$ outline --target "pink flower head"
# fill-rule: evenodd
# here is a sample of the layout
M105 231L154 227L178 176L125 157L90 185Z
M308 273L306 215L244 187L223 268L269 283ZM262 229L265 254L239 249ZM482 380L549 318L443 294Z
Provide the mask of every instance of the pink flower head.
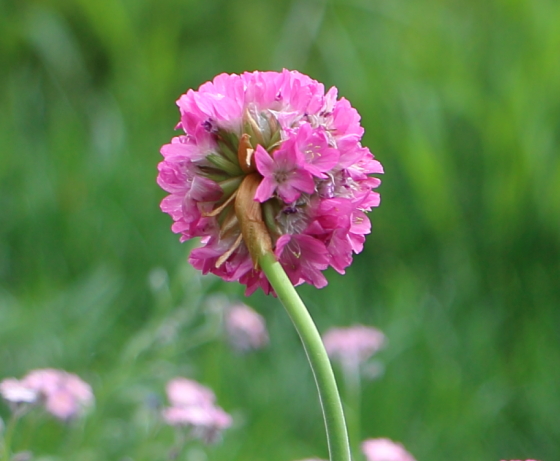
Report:
M168 424L174 426L182 426L190 428L193 436L198 437L208 442L212 442L219 435L220 431L230 426L232 422L232 417L215 404L215 395L210 389L192 380L184 378L176 378L168 382L166 388L168 399L171 406L163 409L162 414L163 420Z
M361 448L366 457L367 461L415 461L412 455L406 451L402 445L394 442L386 438L379 438L375 439L369 439L363 442Z
M67 421L80 415L85 409L93 404L94 399L91 387L75 375L62 370L50 369L39 369L29 372L21 381L11 378L0 382L0 394L8 401L14 403L43 403L47 411L59 419Z
M247 351L251 349L260 349L268 344L268 334L263 317L248 306L242 303L237 303L228 308L225 315L225 323L226 329L230 342L234 348L240 351Z
M334 328L327 331L323 336L323 340L327 353L331 359L339 361L344 367L351 368L355 368L368 359L375 353L382 348L385 342L385 336L382 332L375 328L361 325L344 328Z
M177 100L181 116L178 126L184 132L162 147L163 161L159 164L158 184L170 194L162 200L161 209L173 218L172 231L181 234L181 242L200 236L202 246L191 251L189 262L204 273L212 273L228 281L238 281L246 285L248 295L260 287L267 293L273 292L257 263L263 251L274 253L294 284L309 283L319 288L328 284L321 272L330 266L342 274L351 262L353 254L361 252L365 238L372 228L366 213L379 205L379 194L375 191L381 180L370 175L383 173L383 167L360 142L363 134L359 115L345 98L337 99L337 90L333 87L326 93L322 84L296 71L278 72L259 72L219 75L196 90L189 90Z

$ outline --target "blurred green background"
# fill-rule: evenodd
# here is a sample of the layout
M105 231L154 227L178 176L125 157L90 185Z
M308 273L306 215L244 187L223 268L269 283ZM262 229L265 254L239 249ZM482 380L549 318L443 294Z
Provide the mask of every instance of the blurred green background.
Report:
M265 2L256 0L73 0L0 0L0 377L21 376L32 367L56 367L75 372L93 385L98 405L79 427L69 428L43 417L33 433L28 420L21 421L14 449L30 449L49 460L165 460L173 443L173 431L157 426L153 401L163 400L165 380L178 375L193 377L215 389L219 403L237 420L220 444L207 449L194 443L183 459L287 461L327 453L314 383L296 335L278 301L258 294L246 301L265 316L272 336L268 350L237 356L220 337L219 313L206 298L210 292L242 299L243 287L197 276L185 263L190 246L170 232L171 219L158 210L164 194L155 183L160 147L174 135L177 96L223 72L296 69L338 90L360 111L366 132L364 142L384 165L381 207L370 214L374 226L365 248L344 276L329 272L329 286L319 291L307 286L299 289L321 329L357 323L372 324L386 332L390 344L377 356L386 368L381 379L363 382L360 434L353 434L354 446L367 437L389 437L403 443L418 461L531 459L560 460L560 2L552 0L353 0ZM1 403L0 414L6 421L9 408Z

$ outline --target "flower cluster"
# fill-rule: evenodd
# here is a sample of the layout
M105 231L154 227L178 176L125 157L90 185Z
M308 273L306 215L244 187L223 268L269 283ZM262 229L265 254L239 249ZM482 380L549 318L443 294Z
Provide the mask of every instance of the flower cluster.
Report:
M365 213L380 204L379 194L373 191L381 181L369 175L383 172L382 166L360 142L363 134L359 115L345 98L337 99L337 90L333 87L325 93L324 85L298 72L285 70L281 72L261 72L219 75L196 91L190 90L177 101L181 116L178 126L185 132L161 148L164 159L159 165L158 183L169 194L160 205L175 220L171 230L181 234L181 242L199 236L203 246L192 251L189 260L194 267L205 273L213 273L229 281L238 281L246 285L248 295L260 287L269 294L272 290L257 262L264 252L273 252L294 284L309 283L319 288L328 284L322 272L330 266L342 274L352 260L352 254L360 252L371 226Z
M162 414L164 421L168 424L174 426L183 426L191 429L191 435L202 439L207 442L213 442L221 431L231 425L232 417L215 404L215 395L210 389L192 380L180 377L169 381L166 387L167 396L171 406L163 409Z
M0 383L0 395L13 405L32 404L38 404L42 403L47 411L59 419L67 421L80 415L85 409L93 404L94 399L91 387L74 374L55 369L38 369L30 372L21 380L7 378Z

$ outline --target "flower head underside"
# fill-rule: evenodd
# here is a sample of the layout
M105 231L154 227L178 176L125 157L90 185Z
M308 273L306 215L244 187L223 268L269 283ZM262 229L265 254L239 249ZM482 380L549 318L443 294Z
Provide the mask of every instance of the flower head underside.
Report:
M204 273L213 273L228 281L238 281L246 285L248 295L260 287L267 293L273 291L258 265L258 258L265 252L273 252L294 284L310 283L320 288L327 283L321 272L330 266L342 274L352 260L352 254L362 250L366 234L370 232L370 223L365 213L379 205L379 194L374 190L381 182L370 174L383 173L382 166L360 142L363 134L359 114L344 98L338 99L335 87L325 93L323 85L299 72L285 70L281 72L255 72L238 75L221 74L195 91L191 89L177 100L181 115L178 127L185 132L161 148L164 159L159 165L158 184L170 194L162 200L161 209L173 217L172 231L181 234L181 242L199 236L202 246L192 251L188 261Z

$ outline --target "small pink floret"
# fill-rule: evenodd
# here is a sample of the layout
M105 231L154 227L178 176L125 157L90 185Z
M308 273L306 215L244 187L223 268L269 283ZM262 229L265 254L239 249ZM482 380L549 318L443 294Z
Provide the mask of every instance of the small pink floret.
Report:
M295 147L300 154L303 160L302 164L303 168L314 176L321 178L328 178L327 172L331 171L338 163L340 156L339 150L329 145L328 135L324 129L320 128L312 128L311 125L305 124L300 127L295 138Z
M278 239L275 254L284 267L289 278L294 285L298 285L306 282L321 288L327 284L326 278L321 272L328 267L329 261L329 255L325 246L322 241L309 235L301 234L287 234L282 236Z
M255 199L262 203L271 198L275 192L287 203L291 203L298 199L302 193L307 193L311 194L315 188L315 184L312 175L302 167L304 167L303 160L296 150L291 149L281 148L275 152L273 156L269 154L259 145L256 150L255 154L255 158L258 171L263 175L263 179L256 192Z
M363 442L361 447L363 452L366 457L367 461L415 461L412 455L406 451L404 447L400 444L392 441L386 438L379 438L375 439L369 439Z

